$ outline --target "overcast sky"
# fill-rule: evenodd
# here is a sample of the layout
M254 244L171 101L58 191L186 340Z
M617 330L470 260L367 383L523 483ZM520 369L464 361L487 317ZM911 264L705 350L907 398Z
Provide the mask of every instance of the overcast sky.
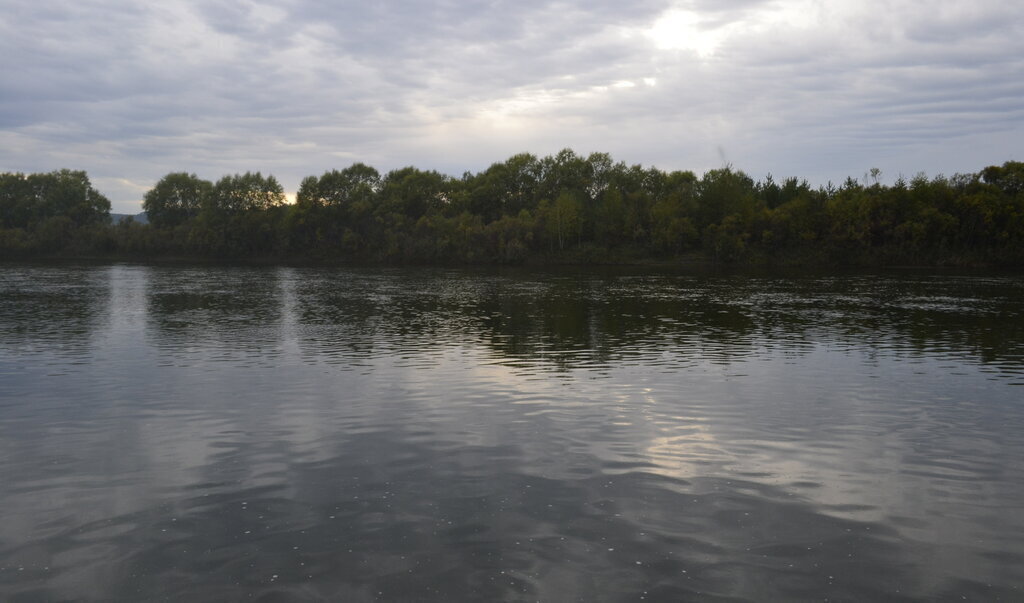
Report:
M524 151L544 156L569 146L582 155L598 150L631 164L703 172L727 162L757 178L800 176L817 185L881 168L885 182L902 175L968 172L1024 157L1024 13L1017 2L1005 0L729 0L405 1L226 0L141 2L122 0L0 0L0 171L42 172L64 167L87 170L95 186L112 200L115 212L136 212L144 192L169 171L190 171L208 179L251 170L274 174L291 193L303 177L362 161L384 171L409 165L459 176Z

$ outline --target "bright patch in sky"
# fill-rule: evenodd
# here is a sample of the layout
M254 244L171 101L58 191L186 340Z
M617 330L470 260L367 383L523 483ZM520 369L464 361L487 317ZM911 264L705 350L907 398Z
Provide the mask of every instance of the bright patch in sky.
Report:
M787 29L806 29L815 25L821 12L820 4L815 0L794 0L768 3L760 7L752 8L736 15L729 22L714 21L693 11L684 9L671 9L663 14L645 33L660 50L691 50L703 59L714 55L729 37L744 35L748 36ZM837 16L842 13L842 7L833 7L833 13Z
M685 10L670 10L657 20L654 24L646 33L655 43L658 48L664 50L690 50L695 52L698 56L705 57L711 56L721 43L726 33L725 28L713 28L703 22L699 15L693 12Z

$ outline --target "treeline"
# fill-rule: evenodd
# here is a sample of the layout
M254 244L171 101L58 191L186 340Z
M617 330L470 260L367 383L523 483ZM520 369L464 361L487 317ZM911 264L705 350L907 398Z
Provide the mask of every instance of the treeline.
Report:
M106 244L111 204L108 199L93 188L85 171L64 170L41 174L0 173L0 253L7 255L22 255L28 253L51 253L56 252L89 253Z
M1020 265L1024 259L1024 162L1009 162L971 174L929 178L922 175L881 185L878 170L836 186L811 187L806 180L791 177L778 182L770 176L758 181L731 167L709 171L700 177L689 171L668 172L614 161L605 152L582 156L567 149L553 156L516 155L481 172L455 177L408 167L383 174L362 163L303 179L294 204L289 204L277 179L256 172L226 176L214 183L188 173L168 173L145 196L143 206L151 223L109 223L109 201L92 188L85 173L65 170L44 174L0 174L0 250L6 255L93 254L138 257L276 258L289 260L511 263L524 262L612 262L680 259L761 263L871 265L896 263L942 265Z

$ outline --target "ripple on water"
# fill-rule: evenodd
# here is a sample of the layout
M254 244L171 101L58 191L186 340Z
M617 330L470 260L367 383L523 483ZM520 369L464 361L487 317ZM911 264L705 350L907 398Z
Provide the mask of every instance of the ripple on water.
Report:
M866 600L1019 599L1024 555L1019 387L1024 357L1020 279L874 275L787 278L438 270L132 266L4 267L0 287L0 500L6 520L0 530L0 597L25 599L594 600Z

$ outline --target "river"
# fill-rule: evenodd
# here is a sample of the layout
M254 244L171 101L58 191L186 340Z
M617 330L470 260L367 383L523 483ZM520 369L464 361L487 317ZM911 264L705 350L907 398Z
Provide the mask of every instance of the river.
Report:
M869 274L684 274L635 269L490 270L89 264L0 264L0 599L21 601L75 600L596 601L1024 600L1024 277L992 273L884 272Z

